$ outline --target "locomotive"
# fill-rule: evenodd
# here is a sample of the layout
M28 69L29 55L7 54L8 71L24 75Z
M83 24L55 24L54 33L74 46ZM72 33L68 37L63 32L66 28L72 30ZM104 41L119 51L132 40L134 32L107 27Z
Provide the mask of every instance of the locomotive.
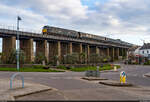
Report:
M75 38L79 38L79 33L75 31L71 30L69 30L61 28L48 26L44 26L42 31L44 35L48 34L49 35L62 36Z
M100 36L90 34L76 31L72 30L70 30L62 28L48 26L44 26L42 31L43 35L51 35L58 36L62 37L60 36L64 37L75 38L87 40L93 40L103 42L107 42L120 44L127 45L131 46L132 44L119 40L114 39L110 38L108 38Z

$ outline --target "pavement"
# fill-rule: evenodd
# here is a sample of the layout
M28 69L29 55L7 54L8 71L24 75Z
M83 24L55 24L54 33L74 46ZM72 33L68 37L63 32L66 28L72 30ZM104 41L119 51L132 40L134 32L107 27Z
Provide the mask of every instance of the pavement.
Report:
M44 85L32 83L30 82L31 83L26 82L24 83L25 87L23 89L22 86L22 82L19 80L14 80L13 83L13 89L10 89L10 80L8 79L0 79L0 100L4 100L2 101L7 100L11 101L15 100L15 97L17 97L29 95L35 93L37 93L50 90L57 90L55 89Z

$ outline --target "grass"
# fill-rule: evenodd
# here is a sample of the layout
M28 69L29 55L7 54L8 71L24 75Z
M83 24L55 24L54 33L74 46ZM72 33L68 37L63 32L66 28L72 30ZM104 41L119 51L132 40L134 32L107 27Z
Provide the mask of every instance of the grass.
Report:
M34 65L30 68L20 68L19 72L63 72L65 71L60 71L59 69L68 70L76 72L83 72L89 70L97 70L97 67L92 66L86 67L72 68L69 69L64 66L60 66L56 67L58 68L57 70L51 69L43 69L43 66L41 65ZM100 66L99 70L101 71L106 70L112 70L113 68L109 65L111 64L105 64L102 68ZM17 72L17 68L0 68L0 71L8 71ZM120 66L118 65L115 66L118 68L120 68Z
M63 72L65 71L54 70L50 69L36 68L20 68L19 72ZM0 71L8 71L17 72L17 68L0 68Z
M61 69L68 70L76 72L83 72L89 70L97 70L97 67L92 66L86 67L72 68L68 69L64 66L59 66L56 68ZM99 71L108 70L112 70L113 68L109 65L111 64L107 64L105 65L101 68L100 66ZM121 67L118 65L116 65L117 69Z

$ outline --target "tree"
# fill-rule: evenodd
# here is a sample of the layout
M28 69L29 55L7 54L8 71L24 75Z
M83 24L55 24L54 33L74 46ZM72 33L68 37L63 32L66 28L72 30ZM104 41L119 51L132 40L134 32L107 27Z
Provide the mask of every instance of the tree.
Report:
M17 60L17 53L16 49L12 49L14 50L11 50L10 55L9 55L7 59L6 57L6 63L9 64L16 64ZM23 50L20 50L19 54L19 58L20 64L24 64L25 62L25 60L26 58ZM4 56L5 56L5 55L4 54Z

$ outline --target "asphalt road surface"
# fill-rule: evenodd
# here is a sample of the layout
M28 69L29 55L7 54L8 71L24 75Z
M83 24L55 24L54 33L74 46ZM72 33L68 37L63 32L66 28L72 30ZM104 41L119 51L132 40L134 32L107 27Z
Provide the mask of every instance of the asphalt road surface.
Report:
M43 72L22 72L23 76L24 74L25 81L38 83L52 87L53 87L59 90L59 92L51 92L51 91L40 93L35 94L18 98L17 100L119 100L117 99L124 100L133 100L141 99L141 97L139 96L132 95L124 91L120 91L121 89L103 85L99 84L95 82L90 82L79 79L84 76L85 73L83 72L59 72L55 73ZM150 66L127 65L126 65L120 65L123 67L117 71L119 72L105 72L101 73L101 77L107 78L113 80L118 80L119 82L120 75L120 71L125 71L127 75L127 82L129 82L139 86L143 86L147 87L150 86L150 78L148 77L144 77L143 75L149 72L150 72ZM10 76L15 72L0 72L0 78L10 78Z
M146 66L132 65L122 65L122 68L118 70L119 72L114 72L102 73L101 75L106 78L114 80L118 80L119 81L120 72L122 71L125 71L127 76L127 82L129 82L136 85L145 86L150 86L150 77L146 77L143 75L150 72L150 66Z

